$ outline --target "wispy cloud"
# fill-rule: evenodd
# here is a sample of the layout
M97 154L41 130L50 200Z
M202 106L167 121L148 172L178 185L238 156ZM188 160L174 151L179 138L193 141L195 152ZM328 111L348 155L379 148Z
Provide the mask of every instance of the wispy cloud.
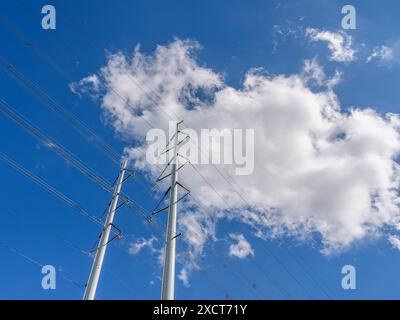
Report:
M97 93L100 89L100 87L101 83L99 79L96 75L89 75L91 76L86 77L75 83L71 83L69 86L70 90L74 93L80 96L82 95L80 94L84 94L91 93L95 99L98 95Z
M181 269L178 275L178 279L182 281L184 286L186 287L190 287L189 277L188 272L186 268L182 268L184 269Z
M253 249L249 242L246 239L243 234L230 234L229 236L236 242L232 244L231 244L229 248L229 256L237 257L238 258L243 259L249 256L254 256L255 254Z
M391 235L388 239L391 244L392 244L393 248L395 248L399 250L400 250L400 238L399 236Z
M393 60L394 56L394 54L393 49L390 48L384 45L378 47L375 47L373 50L371 54L367 57L366 62L368 63L375 59L379 61L386 62Z
M277 24L273 26L271 30L272 34L272 40L273 52L271 53L277 53L279 45L286 42L289 38L297 38L303 35L304 33L304 28L300 25L298 23L294 23L290 21L285 21L285 23L279 25Z
M154 251L153 243L157 241L157 238L153 236L148 239L142 238L141 238L136 242L131 245L129 249L129 253L133 255L135 255L141 252L141 250L147 247L148 248L152 251Z
M334 32L316 29L309 27L306 30L306 35L310 40L315 42L319 41L326 42L331 53L330 60L340 62L347 62L354 61L356 57L356 51L353 47L352 41L352 37L343 31Z
M335 74L331 78L327 78L324 69L318 62L315 58L311 60L305 60L303 68L301 75L305 82L309 85L324 86L330 90L332 90L341 80L342 73L336 70Z

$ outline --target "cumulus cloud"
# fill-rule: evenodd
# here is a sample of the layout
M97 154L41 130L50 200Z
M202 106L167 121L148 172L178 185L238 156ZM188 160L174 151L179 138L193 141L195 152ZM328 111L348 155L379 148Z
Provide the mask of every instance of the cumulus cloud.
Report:
M238 258L243 259L249 256L254 256L254 251L251 246L249 242L246 239L243 234L230 234L229 236L236 242L232 244L231 244L229 248L229 256L237 257Z
M388 62L394 59L394 54L393 49L383 45L379 47L375 47L370 55L367 57L366 62L368 63L375 59L382 62Z
M315 41L319 41L326 42L330 51L331 51L330 60L341 62L349 62L355 60L355 56L356 52L352 45L352 37L343 31L334 32L316 29L310 27L306 29L306 35L310 40Z
M142 170L153 180L160 172L162 166L150 165L145 158L146 144L145 137L150 125L168 131L168 119L184 119L189 133L198 132L203 128L227 129L232 128L253 129L255 133L255 163L253 175L235 176L235 165L194 165L201 175L197 175L189 165L181 170L179 178L198 200L194 202L189 198L180 204L179 226L190 249L188 250L191 263L181 274L183 282L188 272L196 267L195 258L203 253L205 243L214 239L218 221L228 219L239 221L251 228L258 237L265 239L277 237L294 237L306 241L316 238L321 239L321 250L326 254L337 252L399 223L399 166L396 160L400 152L399 117L394 114L379 115L372 107L343 110L332 87L341 76L326 77L315 64L310 63L296 74L269 76L256 69L248 72L240 89L227 85L221 75L197 62L195 53L200 47L195 41L174 40L171 44L157 47L153 54L144 55L137 47L132 57L119 53L108 56L108 61L98 74L101 84L94 92L103 92L100 99L103 110L114 129L124 137L137 142L135 147L127 146L126 153L137 170ZM341 33L335 34L313 30L309 32L313 38L327 41L332 51L332 57L339 61L348 61L354 58L350 38ZM312 89L309 84L310 75L322 86Z

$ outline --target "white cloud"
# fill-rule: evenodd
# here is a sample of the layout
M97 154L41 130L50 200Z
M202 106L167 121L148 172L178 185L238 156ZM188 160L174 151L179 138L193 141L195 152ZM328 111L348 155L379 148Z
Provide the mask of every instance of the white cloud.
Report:
M129 253L133 255L139 254L141 250L147 247L154 251L153 243L158 240L157 239L157 238L153 236L148 239L142 238L141 237L138 241L131 245L131 246L129 249Z
M93 93L99 91L101 83L100 82L99 78L95 75L91 75L89 76L84 78L79 81L79 82L75 83L71 83L69 86L71 91L74 93L79 95L88 93L89 91ZM94 97L97 97L97 94L95 94Z
M320 41L327 42L328 47L331 52L330 60L341 62L347 62L355 60L356 50L352 46L352 37L343 31L334 32L321 30L309 27L306 30L306 36L310 38L313 41Z
M203 253L204 245L208 239L215 239L215 225L210 216L199 208L198 211L186 210L180 213L179 224L179 228L183 231L183 235L186 242L190 249L188 252L178 256L180 260L184 261L183 266L179 272L178 277L183 283L185 287L190 287L189 277L189 273L196 269L200 269L197 260Z
M178 279L182 281L184 286L188 288L189 286L190 288L189 277L188 272L186 268L182 268L184 269L181 269L178 275Z
M336 71L334 76L328 79L326 75L322 66L318 62L315 58L311 60L305 60L304 63L303 70L301 76L305 82L309 85L325 86L330 90L334 88L341 80L342 74L338 71Z
M390 235L388 239L390 243L391 243L393 247L399 250L400 250L400 237L398 236Z
M332 90L337 84L341 82L342 78L342 72L336 70L334 76L327 81L326 85L329 90Z
M394 56L393 49L390 48L386 46L382 45L382 46L374 48L370 56L367 57L366 62L368 63L372 61L374 59L376 59L383 62L387 62L393 60Z
M306 80L311 80L315 81L317 85L322 86L325 81L326 77L325 73L323 69L319 64L316 59L312 59L314 60L305 60L304 64L303 73L303 78Z
M327 254L347 248L356 242L377 234L387 226L399 224L399 165L395 160L400 151L399 116L392 114L380 115L371 108L354 108L343 112L329 81L337 82L341 74L327 80L314 65L311 69L316 79L325 85L315 93L308 84L309 78L304 70L292 75L267 76L258 71L251 71L245 77L242 87L236 88L226 85L221 75L199 64L193 54L199 47L196 42L176 40L167 46L158 46L153 55L144 55L136 49L132 58L119 53L109 56L108 63L99 73L101 82L98 91L104 90L101 100L103 110L116 131L131 140L135 139L138 143L136 147L127 146L126 152L135 167L147 173L152 180L157 176L162 168L148 165L142 153L146 148L144 139L149 128L143 118L154 127L167 130L168 122L165 113L185 120L186 126L198 132L202 128L254 128L256 149L254 174L247 176L234 176L235 166L227 165L222 169L230 173L234 188L219 175L213 166L201 165L195 167L214 187L218 194L188 166L180 172L179 178L204 205L200 208L189 201L180 204L180 229L189 246L191 265L186 271L195 268L195 257L202 254L205 242L214 239L214 226L222 218L234 219L250 226L259 237L264 238L291 236L306 240L318 234L322 240L321 250ZM342 34L330 42L335 59L351 59L354 53Z
M288 20L286 20L283 24L279 25L274 25L271 30L272 36L272 40L273 52L271 53L278 53L278 48L280 44L285 42L287 41L289 37L296 38L300 37L304 34L304 30L302 26L297 23L298 22L294 23ZM300 22L303 19L299 19Z
M243 234L231 234L229 235L235 242L236 243L230 245L229 250L229 256L237 257L241 259L243 259L250 255L250 256L254 256L254 251L251 246L249 242L246 239Z

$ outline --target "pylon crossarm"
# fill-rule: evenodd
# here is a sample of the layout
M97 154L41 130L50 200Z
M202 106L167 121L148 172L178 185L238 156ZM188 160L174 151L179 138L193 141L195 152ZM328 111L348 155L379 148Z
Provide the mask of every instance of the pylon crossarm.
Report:
M116 212L122 207L130 201L129 198L125 198L123 202L116 207L115 212Z
M152 215L154 215L166 209L167 207L168 209L168 206L165 208L158 210L157 209L160 205L162 202L166 197L167 196L171 189L171 187L169 187L157 204L157 205L154 210L153 209Z
M103 226L102 230L99 236L98 240L100 239L106 227L107 226ZM110 233L111 233L115 236L119 234L114 230L112 229L111 228ZM117 212L117 209L116 210Z
M156 215L163 211L167 210L169 207L169 205L165 207L156 211L154 211L153 210L152 215Z
M177 143L177 147L178 147L183 143L185 142L186 144L186 140L190 140L190 136L188 134L185 138ZM174 145L173 147L169 148L160 154L161 155L166 153L176 148L175 147Z
M159 154L161 155L166 153L174 149L175 147L175 146L168 148L169 145L172 139L175 137L176 133L171 137L171 138L169 142L168 142L166 146L166 150L165 150L161 153ZM177 133L181 133L187 136L182 140L177 143L177 146L179 146L184 142L187 140L190 140L190 136L187 134L180 131Z
M188 134L184 139L178 142L177 146L180 146L182 143L186 143L188 139L189 140L190 140L190 136Z
M181 234L183 233L179 233L175 235L171 240L173 240L183 235Z
M170 173L162 177L157 180L159 182L172 175L172 173ZM186 163L185 163L181 165L180 165L178 169L175 169L178 171L186 165Z
M118 234L117 235L113 237L114 238L110 240L109 243L116 238L117 238L121 239L123 236L123 231L117 227L117 226L112 223L111 222L111 227L112 227L118 231Z
M173 149L175 148L173 147L167 149L161 153L159 154L162 155L164 154L167 153Z
M177 154L179 158L180 157L187 161L189 163L191 163L189 158L188 158L184 156L179 153Z
M116 239L116 238L121 239L123 234L122 230L118 228L118 227L113 224L109 224L112 225L110 226L114 228L119 232L112 231L115 235L106 243L100 246L98 246L94 249L90 250L89 253L93 253L97 251L100 248L106 246L112 242L112 241ZM101 237L102 233L101 233L99 238Z
M157 183L163 180L164 178L162 176L167 169L170 165L173 160L174 160L175 156L168 162L168 163L164 168L160 175L159 176L156 180L156 184Z
M188 136L186 136L183 140L179 141L177 145L178 147L184 142L187 140L190 140L190 137ZM173 147L169 148L163 152L160 153L160 157L163 154L168 152L176 148L175 147L174 145Z
M178 134L180 133L184 135L185 135L190 138L190 135L182 130L180 130L179 129Z
M175 138L176 134L175 132L168 142L165 148L166 149L167 149L172 140ZM168 151L165 151L160 154L160 155L166 152Z
M127 176L124 178L123 182L127 181L129 178L135 175L135 172L132 170L127 170L127 172L129 172Z
M189 194L190 196L190 191L188 192L181 197L175 202L172 204L177 204L178 203L188 196Z
M192 192L184 186L178 181L176 183L182 188L186 191L187 191L187 194L190 194Z
M176 201L171 204L174 205L178 203L188 196L189 194L190 196L190 191L189 191L181 197ZM171 205L169 205L165 207L156 211L154 211L153 210L152 215L155 215L163 211L167 210L170 206ZM186 187L185 189L187 190Z

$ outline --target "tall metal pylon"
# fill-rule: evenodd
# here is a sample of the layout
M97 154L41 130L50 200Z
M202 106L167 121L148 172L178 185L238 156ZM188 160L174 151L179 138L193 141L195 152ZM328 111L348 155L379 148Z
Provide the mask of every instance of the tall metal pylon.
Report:
M91 271L87 285L85 291L83 299L86 300L94 300L102 267L103 262L108 243L110 243L109 238L112 227L114 227L113 222L115 214L118 208L117 207L119 199L121 193L122 185L124 181L125 172L127 171L127 160L124 160L121 167L115 187L112 200L109 206L107 215L105 223L103 227L99 242L97 248Z
M171 175L171 185L161 200L170 192L169 205L163 209L153 212L154 215L168 208L168 219L165 242L164 261L162 279L161 300L174 300L175 272L176 239L182 234L176 232L177 216L177 203L190 193L189 191L178 182L178 170L184 166L179 166L178 156L180 156L178 152L179 145L184 141L179 141L179 133L181 133L179 126L183 121L176 123L175 133L169 143L173 140L173 144L172 148L173 151L171 160L167 166L171 165L171 172L162 178L162 176L166 169L166 167L157 180L158 182ZM184 196L178 199L178 185L185 189L188 192ZM167 152L172 149L168 149L165 151Z

